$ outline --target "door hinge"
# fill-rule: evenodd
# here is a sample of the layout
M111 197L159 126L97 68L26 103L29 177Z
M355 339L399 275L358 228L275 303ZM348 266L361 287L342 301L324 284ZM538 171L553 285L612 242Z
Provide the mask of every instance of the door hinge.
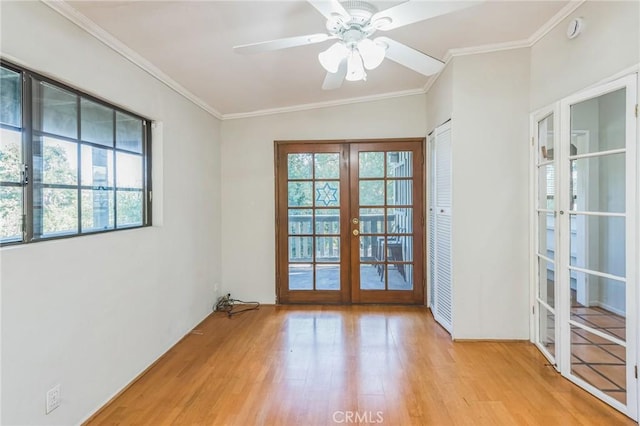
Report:
M638 104L636 104L635 109L635 116L638 117L639 115L639 108Z
M535 315L535 306L536 305L532 306L532 314Z
M28 165L27 164L23 164L21 165L22 179L23 185L28 185L29 181L28 169Z
M22 232L25 233L26 231L26 215L23 214L22 217Z
M153 195L152 191L149 191L149 202L152 202L153 200Z
M638 369L637 365L635 366L634 367L634 373L636 380L638 377Z

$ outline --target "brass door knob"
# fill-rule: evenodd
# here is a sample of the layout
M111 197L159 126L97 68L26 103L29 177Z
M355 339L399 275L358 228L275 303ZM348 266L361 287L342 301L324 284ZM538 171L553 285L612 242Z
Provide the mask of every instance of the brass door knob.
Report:
M359 230L355 229L352 231L352 232L354 236L358 236L359 234Z
M357 218L353 218L352 221L353 224L356 225L359 223L359 219Z

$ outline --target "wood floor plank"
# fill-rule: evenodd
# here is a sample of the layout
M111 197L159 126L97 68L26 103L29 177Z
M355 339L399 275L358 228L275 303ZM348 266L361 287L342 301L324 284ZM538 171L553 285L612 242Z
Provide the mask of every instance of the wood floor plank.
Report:
M263 306L257 311L251 311L230 319L224 314L212 314L172 349L142 377L89 421L88 425L138 424L143 425L322 425L347 424L348 419L372 423L381 419L388 425L542 425L569 424L592 425L633 425L637 424L560 376L532 344L519 342L452 342L449 335L435 323L427 309L416 307L351 306Z

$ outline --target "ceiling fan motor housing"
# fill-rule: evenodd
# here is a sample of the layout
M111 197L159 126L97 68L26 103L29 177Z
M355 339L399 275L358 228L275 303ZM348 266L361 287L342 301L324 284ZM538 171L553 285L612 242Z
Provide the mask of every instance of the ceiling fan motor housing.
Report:
M375 6L369 3L362 1L353 0L349 0L341 3L350 15L351 17L351 22L359 25L364 26L378 10Z
M372 16L379 11L374 5L363 1L354 0L350 0L341 3L344 8L350 16L345 16L338 14L333 14L328 20L326 26L327 30L333 35L337 36L342 39L348 38L342 36L351 31L356 30L363 34L361 38L368 36L376 29L370 23ZM353 38L353 34L349 38Z

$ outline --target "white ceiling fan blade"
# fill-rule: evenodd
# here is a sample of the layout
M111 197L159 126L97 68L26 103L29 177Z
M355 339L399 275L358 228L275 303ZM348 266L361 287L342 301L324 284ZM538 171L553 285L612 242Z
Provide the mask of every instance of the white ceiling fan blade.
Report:
M424 75L429 76L438 72L444 67L444 63L421 52L387 37L379 37L374 40L387 45L386 58Z
M331 38L336 38L327 34L320 33L308 35L291 37L237 46L233 47L235 52L243 54L250 54L277 50L300 46L313 44L323 42Z
M328 19L335 15L339 15L348 18L349 14L338 0L306 0L324 16Z
M347 68L348 59L344 58L341 62L338 69L336 73L327 73L324 81L322 87L323 90L332 90L337 89L341 87L347 73Z
M381 30L390 30L424 20L456 11L483 3L483 0L477 1L453 1L447 2L441 1L437 2L427 1L411 1L411 0L377 13L371 18L371 22ZM389 18L391 22L384 22ZM378 20L378 25L375 24Z

